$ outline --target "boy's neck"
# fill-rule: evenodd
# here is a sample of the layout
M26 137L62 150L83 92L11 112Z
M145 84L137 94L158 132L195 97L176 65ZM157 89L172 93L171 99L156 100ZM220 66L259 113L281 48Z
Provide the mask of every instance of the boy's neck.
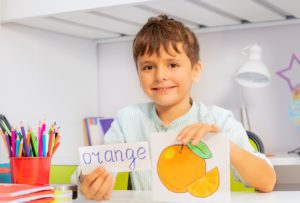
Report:
M189 97L189 99L185 101L175 105L166 107L156 105L156 111L161 121L167 126L172 122L178 118L182 116L187 113L190 109L192 105L192 101Z

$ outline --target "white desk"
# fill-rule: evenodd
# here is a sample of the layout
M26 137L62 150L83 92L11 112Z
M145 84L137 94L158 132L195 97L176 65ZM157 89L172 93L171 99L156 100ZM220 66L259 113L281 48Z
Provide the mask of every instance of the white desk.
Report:
M270 160L274 166L283 166L283 165L287 166L294 165L299 165L300 167L300 157L299 155L294 153L290 154L286 153L275 153L274 156L269 157Z
M231 199L230 203L300 203L300 191L276 191L269 193L260 193L254 192L252 193L234 192L231 193ZM155 202L151 200L151 192L147 192L143 191L144 192L128 191L114 191L112 197L111 201L100 201L106 203L158 203L160 202ZM99 201L91 201L85 200L80 194L78 199L72 202L78 203L85 202L90 202L99 203ZM219 202L222 203L222 201Z
M277 176L277 182L275 187L274 190L278 191L282 190L286 191L287 190L300 190L300 156L297 154L280 153L276 153L274 156L270 157L270 159L274 166Z

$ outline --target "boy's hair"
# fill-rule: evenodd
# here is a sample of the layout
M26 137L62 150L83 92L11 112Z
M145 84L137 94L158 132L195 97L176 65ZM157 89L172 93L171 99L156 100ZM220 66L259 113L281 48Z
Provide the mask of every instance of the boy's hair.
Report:
M153 17L148 19L148 21L137 34L133 42L133 55L136 66L138 57L147 54L151 55L155 52L159 57L160 53L159 52L160 46L163 46L164 50L170 55L170 46L179 54L179 50L177 46L178 43L182 43L183 49L193 65L199 61L199 44L197 38L193 32L187 27L182 23L178 21L168 17L167 15L160 15L157 17Z

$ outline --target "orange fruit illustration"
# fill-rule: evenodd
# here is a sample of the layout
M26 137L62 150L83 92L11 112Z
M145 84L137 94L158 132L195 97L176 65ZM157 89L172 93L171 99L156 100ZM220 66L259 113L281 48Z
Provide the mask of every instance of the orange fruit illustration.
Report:
M200 178L205 175L206 169L206 165L205 160L198 156L190 150L187 146L183 146L179 144L177 145L172 145L167 147L162 151L158 160L157 169L158 175L161 181L167 189L174 192L179 193L187 192L187 186Z
M219 168L215 167L206 174L187 186L187 191L191 194L197 197L201 197L202 198L207 197L211 195L216 192L219 186L219 174L218 169Z

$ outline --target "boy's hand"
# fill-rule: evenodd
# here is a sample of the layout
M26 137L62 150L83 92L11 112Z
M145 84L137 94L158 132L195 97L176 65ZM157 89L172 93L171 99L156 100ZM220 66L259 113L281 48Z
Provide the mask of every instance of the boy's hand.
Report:
M192 145L197 145L204 136L209 133L215 133L219 132L219 128L218 126L214 124L197 123L186 127L185 127L177 137L177 141L179 141L183 143L181 144L186 144L192 141Z
M87 175L81 175L81 181L80 190L83 195L88 199L93 200L107 200L111 198L111 194L114 186L115 180L115 179L112 174L106 171L103 167L99 167L89 174Z

